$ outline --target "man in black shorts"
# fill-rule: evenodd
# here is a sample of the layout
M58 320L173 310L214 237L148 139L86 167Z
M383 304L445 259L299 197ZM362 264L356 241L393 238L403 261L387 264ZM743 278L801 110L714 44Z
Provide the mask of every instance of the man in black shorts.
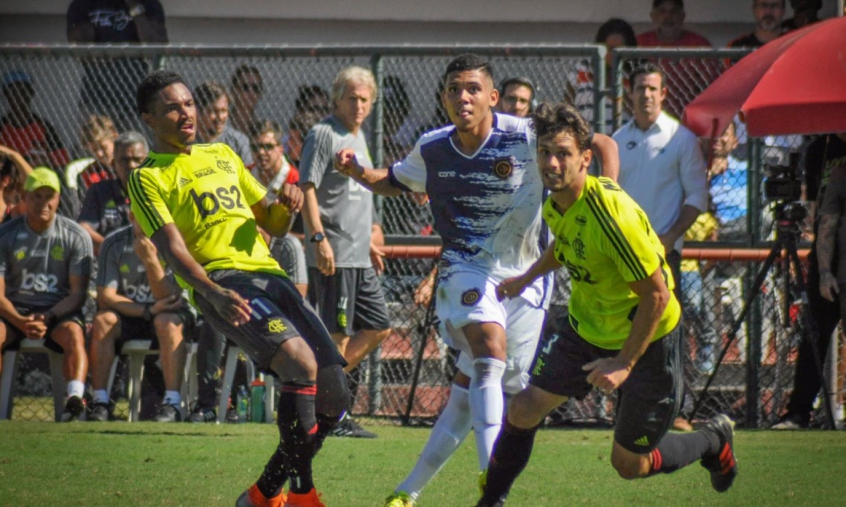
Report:
M147 76L137 88L137 106L143 120L155 137L148 159L130 176L129 187L132 210L144 233L150 237L174 273L191 288L192 296L207 321L243 349L259 368L276 374L282 380L277 418L281 438L260 479L236 501L240 507L322 507L312 480L312 460L324 438L350 404L343 368L346 364L319 319L272 257L256 226L273 236L283 236L302 203L302 194L296 186L284 185L276 202L269 202L266 190L250 174L239 157L225 144L195 145L196 111L193 97L179 74L160 70ZM286 496L281 489L287 481L291 488Z
M721 493L730 487L738 471L733 452L733 422L723 414L709 421L703 429L689 434L668 434L681 402L680 306L673 293L673 278L664 258L664 248L641 208L611 179L587 176L591 159L589 126L572 105L541 105L533 116L538 142L538 163L543 183L550 192L542 213L556 240L525 274L503 281L497 288L498 299L516 297L537 278L566 265L572 285L568 322L537 349L529 386L513 398L490 461L480 507L502 506L512 485L529 460L536 430L548 413L571 397L581 399L595 387L607 393L618 390L617 421L610 463L622 478L631 479L672 472L697 460L711 473L712 487Z

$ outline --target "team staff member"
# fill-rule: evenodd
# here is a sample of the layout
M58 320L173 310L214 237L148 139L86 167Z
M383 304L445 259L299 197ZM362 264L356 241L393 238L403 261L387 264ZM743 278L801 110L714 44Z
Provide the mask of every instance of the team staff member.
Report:
M535 279L565 265L572 281L569 326L564 326L537 353L528 387L513 398L490 462L481 507L503 505L512 484L527 463L531 453L535 432L547 414L571 397L582 398L595 386L607 394L619 389L617 420L611 461L620 476L627 479L642 478L658 473L670 473L699 459L711 473L712 486L719 492L729 489L737 473L732 446L732 422L724 414L716 417L701 430L691 434L667 434L681 400L681 360L679 346L680 306L672 293L673 279L664 259L664 249L642 209L610 179L587 176L592 156L588 143L590 128L574 107L564 104L553 106L542 104L535 115L534 124L538 138L538 163L544 186L552 193L543 206L543 215L555 238L555 243L526 273L499 284L496 295L501 299L518 297Z
M275 373L282 382L277 422L281 441L258 481L238 498L238 506L276 506L286 501L288 506L322 506L313 485L311 462L323 439L350 403L343 371L344 362L322 324L271 255L256 226L275 236L284 235L303 198L296 186L284 186L278 202L270 203L265 190L246 170L240 158L225 144L195 145L196 110L193 97L179 74L161 70L147 76L137 88L137 106L142 119L154 134L153 148L143 166L131 174L129 186L132 210L144 233L150 237L174 273L190 287L196 302L208 323L237 343L260 368ZM290 491L286 500L281 488L290 478Z

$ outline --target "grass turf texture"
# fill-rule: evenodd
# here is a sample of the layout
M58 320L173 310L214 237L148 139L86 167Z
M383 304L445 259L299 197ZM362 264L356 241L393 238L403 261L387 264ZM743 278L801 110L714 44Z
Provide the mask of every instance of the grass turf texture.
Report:
M232 506L240 493L258 477L278 438L274 425L205 425L137 423L79 423L67 424L0 421L0 505L171 506L181 505ZM846 439L842 432L798 432L740 431L735 438L741 472L731 491L721 495L711 490L708 473L696 464L674 474L628 482L618 478L609 463L612 433L606 430L546 430L539 432L532 460L512 491L509 507L577 505L807 505L820 506L841 504L846 495L844 456L846 452ZM380 434L377 440L329 438L315 463L315 480L328 507L378 507L413 465L430 430L378 426L369 428ZM478 497L475 450L471 437L419 498L420 507L473 506Z

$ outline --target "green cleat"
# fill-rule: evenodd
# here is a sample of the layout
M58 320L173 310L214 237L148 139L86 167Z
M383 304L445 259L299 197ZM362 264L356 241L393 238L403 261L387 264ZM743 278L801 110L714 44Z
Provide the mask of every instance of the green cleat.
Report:
M415 507L416 504L412 498L406 493L402 491L400 491L391 495L387 498L383 507Z

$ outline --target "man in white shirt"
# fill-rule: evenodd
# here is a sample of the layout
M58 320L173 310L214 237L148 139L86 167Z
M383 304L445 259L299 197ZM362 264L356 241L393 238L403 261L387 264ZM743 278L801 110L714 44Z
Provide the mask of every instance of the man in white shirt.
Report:
M666 250L666 259L672 268L675 279L680 279L680 264L684 232L695 222L700 213L707 209L708 193L705 162L694 134L663 110L663 103L667 96L663 70L653 64L647 63L636 68L629 76L630 94L634 110L632 119L612 136L620 149L620 165L619 184L644 210Z

